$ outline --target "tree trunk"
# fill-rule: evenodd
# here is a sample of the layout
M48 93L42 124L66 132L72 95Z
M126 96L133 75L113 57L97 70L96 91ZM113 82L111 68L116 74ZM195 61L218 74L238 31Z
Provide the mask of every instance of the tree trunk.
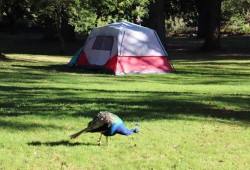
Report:
M208 24L207 19L208 21L208 13L206 9L205 11L205 1L203 0L195 0L195 5L197 9L198 15L198 24L197 37L200 38L204 38L206 37L206 33L208 30Z
M10 33L13 34L17 34L18 32L18 24L17 19L15 15L9 17L10 25Z
M7 19L8 17L9 23L10 33L13 34L17 34L18 32L18 22L19 18L17 17L20 17L18 13L18 10L16 10L14 5L12 4L10 4L6 3L5 5L4 3L3 13L4 11L7 15Z
M67 41L76 41L75 33L74 31L74 27L68 24L69 23L64 23L63 21L62 25L61 30L62 35L66 42Z
M61 33L57 36L59 37L60 45L60 52L61 54L65 54L66 51L65 46L65 41Z
M166 47L166 35L165 22L165 18L164 5L165 1L163 0L154 0L156 1L151 1L149 9L149 22L148 20L149 27L155 30L156 30L157 33L164 47Z
M61 31L62 37L63 37L65 41L75 41L76 39L74 29L74 27L69 24L69 19L68 15L65 10L65 8L66 7L62 6L61 15Z
M208 14L208 29L205 36L205 42L203 45L203 49L208 51L220 49L220 32L221 14L221 0L205 0L205 9Z
M54 20L48 17L48 18L45 19L45 25L44 23L45 28L43 36L44 41L45 40L56 40L56 29L54 24L55 22Z

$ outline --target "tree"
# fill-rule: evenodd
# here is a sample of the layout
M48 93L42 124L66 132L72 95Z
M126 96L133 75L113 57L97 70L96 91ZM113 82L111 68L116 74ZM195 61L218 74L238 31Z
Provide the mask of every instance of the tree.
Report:
M92 0L91 3L91 7L92 5L95 13L97 14L96 23L97 26L108 23L115 22L122 20L126 20L128 21L137 23L136 18L142 18L142 19L147 16L148 12L148 7L147 9L150 0L101 0L103 1L97 0Z
M32 6L32 11L36 16L37 14L37 23L38 21L40 25L44 25L45 29L44 35L44 39L53 39L57 37L60 41L60 50L63 54L65 51L65 44L64 40L62 36L61 29L62 17L62 13L64 2L63 0L47 1L49 0L36 0L38 1L33 1Z
M149 11L149 19L148 23L149 27L155 30L156 30L157 33L161 41L165 48L166 46L166 37L165 20L165 16L164 5L165 1L163 0L155 0L150 2Z
M3 12L6 16L9 22L10 33L12 34L16 34L18 31L18 23L24 16L28 14L28 11L30 8L29 4L30 6L29 0L1 0L0 3L0 12Z
M219 48L220 48L220 31L221 25L220 27L221 21L221 6L222 0L191 0L187 1L181 0L172 0L168 1L169 6L170 6L167 11L170 11L171 15L173 15L184 18L187 16L189 16L193 17L195 24L196 16L196 11L198 14L198 23L197 21L198 30L197 34L199 38L205 38L205 42L202 47L202 49L207 50L215 50ZM193 8L195 5L196 9ZM185 8L188 6L190 8Z
M206 13L207 29L205 33L205 41L202 48L205 50L216 50L220 48L220 33L221 15L221 0L202 0L204 1L204 5L203 8Z
M188 25L192 25L197 24L197 11L195 5L194 0L167 0L169 1L165 1L165 11L166 19L169 20L174 20L171 18L179 18L183 19L184 22Z
M166 1L162 0L154 0L156 1L151 1L149 9L150 10L149 15L149 17L148 26L156 30L160 38L164 45L166 44L165 38L166 34L166 27L170 25L174 22L176 18L182 18L187 25L192 25L196 24L196 19L197 15L195 6L193 0L185 1L187 0L170 0ZM165 23L166 19L168 21Z
M228 0L226 1L222 1L222 11L223 19L226 20L231 20L229 19L233 16L237 16L242 15L245 17L248 17L249 20L250 14L250 0Z
M94 25L95 15L89 7L88 5L89 1L71 0L56 0L52 1L46 0L33 0L32 7L32 13L37 16L36 22L40 25L43 25L45 30L44 39L58 39L60 42L60 46L61 48L60 50L63 54L65 51L65 40L75 40L75 30L79 32L83 32L87 30Z
M62 17L61 22L61 29L60 27L62 36L66 41L75 41L76 39L75 35L74 26L70 25L69 22L69 15L66 11L66 9L64 5L62 7L61 13Z
M249 33L250 31L250 0L228 0L222 2L222 17L223 15L222 22L222 27L223 31L233 33Z
M208 30L209 25L208 24L207 19L208 21L207 12L208 11L204 10L204 9L206 5L204 0L194 0L195 2L196 7L198 14L198 20L197 25L198 23L197 27L198 27L197 33L197 37L200 38L204 38L206 37L206 33Z
M66 6L66 10L68 14L69 20L69 24L73 26L74 26L75 31L79 33L85 33L95 26L95 24L97 16L95 12L94 8L91 4L91 0L83 0L85 1L79 0L72 0L69 2L71 3Z

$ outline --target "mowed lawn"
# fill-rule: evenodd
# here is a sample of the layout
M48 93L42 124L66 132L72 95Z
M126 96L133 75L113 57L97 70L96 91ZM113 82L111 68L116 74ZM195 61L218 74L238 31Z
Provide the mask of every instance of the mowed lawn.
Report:
M203 53L194 49L202 42L195 39L176 38L168 41L169 51L176 73L153 75L133 75L117 76L70 69L64 66L70 59L70 56L61 56L41 54L34 54L6 51L7 59L0 60L0 170L11 169L97 169L185 169L249 169L250 165L250 58L247 45L250 37L235 38L222 39L225 50L215 53ZM74 140L70 140L69 136L73 133L84 128L95 114L103 110L112 112L120 116L124 121L128 128L132 128L139 122L141 133L127 137L118 135L111 137L108 147L104 138L102 147L97 145L99 134L93 133L85 134ZM236 50L231 49L236 46ZM186 42L189 46L187 49Z

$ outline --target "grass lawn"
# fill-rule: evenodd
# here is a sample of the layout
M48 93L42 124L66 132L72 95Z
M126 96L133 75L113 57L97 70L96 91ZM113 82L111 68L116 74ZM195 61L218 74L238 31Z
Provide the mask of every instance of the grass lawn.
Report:
M250 78L250 54L247 47L250 37L223 38L222 42L226 50L214 53L202 53L194 49L202 42L195 39L175 38L168 41L169 51L176 73L154 75L135 75L117 76L79 71L66 68L62 66L69 61L70 56L62 56L47 54L38 54L16 51L5 49L9 46L0 41L0 51L4 51L8 59L0 61L0 170L11 169L105 169L205 169L240 169L244 170L250 168ZM136 123L140 124L141 134L127 137L117 135L111 138L109 145L98 146L97 141L99 134L93 133L84 134L75 140L70 140L69 136L85 127L94 115L101 110L107 110L120 116L128 127L134 127Z

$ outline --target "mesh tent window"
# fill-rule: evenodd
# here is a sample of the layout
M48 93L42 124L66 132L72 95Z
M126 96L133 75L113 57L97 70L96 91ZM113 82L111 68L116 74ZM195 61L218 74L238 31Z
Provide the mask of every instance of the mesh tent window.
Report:
M94 43L92 47L93 50L98 50L111 51L112 49L114 40L112 36L97 36Z

